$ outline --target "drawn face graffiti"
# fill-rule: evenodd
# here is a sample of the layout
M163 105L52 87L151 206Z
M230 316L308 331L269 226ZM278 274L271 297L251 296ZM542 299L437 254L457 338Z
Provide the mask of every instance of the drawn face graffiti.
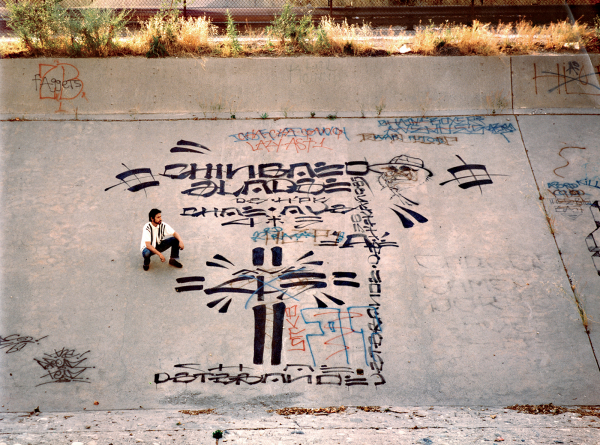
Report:
M396 194L400 190L413 185L419 181L419 170L405 165L393 166L391 165L383 168L384 172L380 175L379 181L382 185L388 188Z
M434 174L424 167L424 162L419 158L412 157L405 155L394 157L389 163L383 164L375 164L370 167L372 172L380 173L378 180L382 187L387 188L396 196L401 198L403 201L407 198L402 195L402 191L416 186L422 184Z

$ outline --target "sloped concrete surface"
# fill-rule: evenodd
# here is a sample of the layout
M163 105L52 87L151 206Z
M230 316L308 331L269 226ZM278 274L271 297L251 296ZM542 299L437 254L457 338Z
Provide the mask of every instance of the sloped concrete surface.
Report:
M529 116L518 117L524 139L543 200L543 205L549 217L557 244L570 279L571 293L566 289L565 297L572 298L576 295L587 318L590 326L590 334L596 346L600 340L598 333L597 324L600 319L599 293L600 261L596 247L600 238L597 230L600 219L598 204L600 197L600 165L599 150L600 130L597 117L587 116L563 116L534 118ZM543 132L538 131L540 127L545 128Z
M524 146L516 117L469 117L409 119L93 122L12 122L3 124L3 190L2 320L4 345L2 400L6 411L22 411L38 404L45 411L82 409L100 397L110 409L159 408L175 405L209 407L218 396L224 405L310 406L363 404L388 406L399 400L416 404L449 405L535 403L598 404L598 368L564 265L546 217L535 178L535 144ZM148 210L156 206L185 241L181 271L153 259L148 272L143 271L139 245ZM596 273L582 240L578 241L582 267L572 271L589 284L588 304L593 314ZM598 118L586 116L592 145ZM535 130L550 135L552 126L542 118ZM589 216L574 221L586 227L581 237L593 230Z
M227 430L226 441L273 443L334 443L338 442L469 443L512 441L524 443L598 443L597 419L568 413L557 416L524 416L501 408L512 404L600 405L598 351L600 269L598 147L600 122L590 84L596 77L583 78L584 59L555 58L561 67L580 70L572 84L583 94L557 97L558 92L526 93L539 80L525 68L551 63L544 59L499 59L467 58L465 72L482 71L481 86L474 97L425 81L421 91L403 77L382 79L394 98L377 118L335 118L338 109L359 115L355 100L332 93L336 80L309 80L315 95L307 100L294 81L288 96L276 89L273 103L261 96L271 78L252 78L242 86L247 110L275 110L291 98L306 100L299 111L320 103L332 119L200 119L234 112L204 104L199 117L192 99L168 111L184 94L219 94L219 84L162 91L131 111L139 91L126 82L103 93L83 81L79 89L64 62L1 64L3 76L12 69L13 82L3 83L4 116L16 120L0 122L1 153L0 354L1 443L205 443L215 429ZM140 241L150 208L157 208L183 239L180 270L153 258L148 271L143 271ZM369 414L355 408L333 416L286 417L266 412L267 408L342 406L387 406L391 411ZM47 97L23 92L60 71L68 78L70 91ZM444 100L415 117L395 110L422 93ZM379 91L367 84L347 91L381 105ZM545 116L507 114L540 108L571 110L573 114ZM86 103L93 95L101 106L84 110L94 119L80 122L76 103ZM339 60L307 60L320 75ZM180 409L215 409L213 414L183 418ZM452 110L453 106L489 111L464 115ZM158 77L168 75L166 66L150 65ZM490 71L496 63L500 79L495 83ZM95 68L108 61L81 61ZM369 68L357 61L356 76ZM395 62L387 60L384 71L389 75ZM111 75L108 64L97 75ZM268 76L283 76L281 66Z

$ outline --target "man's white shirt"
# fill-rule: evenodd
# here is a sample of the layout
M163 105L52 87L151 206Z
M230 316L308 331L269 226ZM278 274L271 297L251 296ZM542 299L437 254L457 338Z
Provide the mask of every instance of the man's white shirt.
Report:
M143 251L146 247L146 242L150 242L152 246L156 248L156 246L162 242L166 238L172 236L175 232L169 225L163 222L155 227L150 221L144 225L140 249L143 253Z

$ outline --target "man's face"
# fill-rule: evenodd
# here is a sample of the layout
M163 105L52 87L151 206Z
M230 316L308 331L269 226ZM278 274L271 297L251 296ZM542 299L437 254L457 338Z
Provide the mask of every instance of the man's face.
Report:
M152 223L154 226L158 226L162 221L162 217L161 213L159 213L153 218L152 219Z

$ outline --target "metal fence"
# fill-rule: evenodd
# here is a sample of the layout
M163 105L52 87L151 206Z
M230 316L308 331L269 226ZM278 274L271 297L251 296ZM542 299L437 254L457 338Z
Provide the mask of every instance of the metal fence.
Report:
M260 27L270 23L281 11L286 1L291 1L296 14L311 13L315 21L324 16L330 16L337 21L347 20L349 24L369 23L374 27L402 26L411 29L421 23L472 23L473 19L484 23L515 22L523 19L530 20L536 25L574 18L583 22L592 23L594 18L600 14L600 0L504 0L62 0L61 4L68 8L108 8L118 10L127 9L132 11L130 23L137 23L150 17L166 6L176 6L185 17L208 16L214 24L222 26L226 21L226 15L228 10L237 23ZM0 0L0 17L6 17L5 0ZM4 23L0 23L0 36L11 32L6 28Z

